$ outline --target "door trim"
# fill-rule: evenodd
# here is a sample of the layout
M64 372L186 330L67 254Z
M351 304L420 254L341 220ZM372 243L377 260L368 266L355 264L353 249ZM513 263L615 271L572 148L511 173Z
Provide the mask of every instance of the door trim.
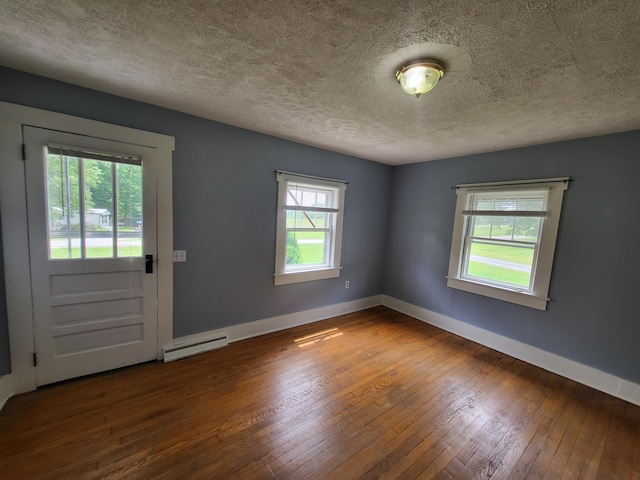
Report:
M172 155L175 148L175 138L169 136L4 102L0 102L0 209L2 224L8 320L11 355L11 374L3 377L9 377L9 395L22 393L36 389L36 378L33 363L34 341L33 313L28 241L26 193L24 165L22 159L22 126L27 125L152 147L157 150L157 228L158 320L157 359L162 359L164 345L171 343L173 336L173 266Z

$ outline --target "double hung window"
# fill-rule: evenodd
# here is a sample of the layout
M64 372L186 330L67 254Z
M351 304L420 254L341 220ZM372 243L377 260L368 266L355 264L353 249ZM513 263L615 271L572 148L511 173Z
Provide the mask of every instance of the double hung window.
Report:
M340 273L340 260L344 195L346 187L345 182L286 173L278 171L278 201L275 279L275 285L338 277Z
M539 309L545 311L563 193L568 184L568 178L500 183L464 185L457 186L458 198L447 286Z

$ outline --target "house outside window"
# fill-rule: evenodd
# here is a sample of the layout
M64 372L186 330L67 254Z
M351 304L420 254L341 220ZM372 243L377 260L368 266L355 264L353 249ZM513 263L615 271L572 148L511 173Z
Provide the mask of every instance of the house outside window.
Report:
M563 195L568 186L569 178L548 179L461 185L457 186L457 203L447 285L454 288L546 311L552 266Z
M275 285L280 285L322 279L339 277L340 273L343 213L346 182L342 181L307 176L285 172L277 172L278 188L278 201L275 278Z

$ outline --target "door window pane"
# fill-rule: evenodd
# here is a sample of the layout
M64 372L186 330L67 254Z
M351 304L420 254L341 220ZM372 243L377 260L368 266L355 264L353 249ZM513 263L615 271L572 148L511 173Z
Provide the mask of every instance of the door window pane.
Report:
M49 259L64 259L81 258L80 192L79 179L79 158L47 153L46 162L48 215Z
M117 257L142 257L142 249L143 214L142 207L142 166L116 163L117 193L118 202L117 207Z
M84 215L84 230L85 254L86 258L113 258L114 252L112 224L113 198L113 185L112 162L89 159L82 159L83 173Z

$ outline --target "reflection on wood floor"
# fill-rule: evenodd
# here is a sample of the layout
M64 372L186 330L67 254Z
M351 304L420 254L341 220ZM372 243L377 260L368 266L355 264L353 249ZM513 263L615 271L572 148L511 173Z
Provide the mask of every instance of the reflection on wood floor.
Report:
M375 308L235 343L225 348L167 364L150 363L56 385L10 399L0 414L0 471L6 479L87 479L110 478L143 479L263 479L349 479L368 478L437 479L601 478L640 479L640 408L443 331L384 307Z

